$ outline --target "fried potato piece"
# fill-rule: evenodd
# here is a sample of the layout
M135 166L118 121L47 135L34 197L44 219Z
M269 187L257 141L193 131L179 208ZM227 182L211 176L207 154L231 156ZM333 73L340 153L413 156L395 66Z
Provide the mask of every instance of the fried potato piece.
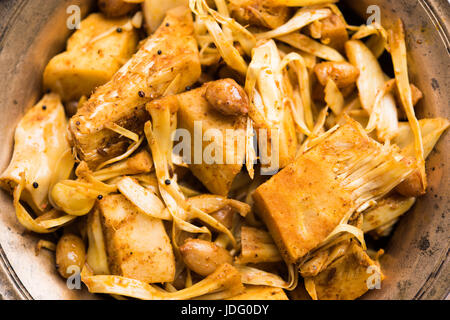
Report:
M175 260L170 240L165 231L162 220L153 218L141 212L130 202L122 195L117 194L105 196L102 200L98 202L98 206L106 241L106 247L110 269L113 274L142 281L147 283L170 282L174 280L175 274Z
M361 296L369 290L369 286L376 285L372 281L382 280L383 276L376 262L373 261L362 248L354 242L345 255L339 258L332 263L323 271L313 278L318 300L353 300ZM373 271L378 270L379 274L377 276ZM368 278L373 277L373 279Z
M69 38L66 51L52 58L46 67L43 76L44 88L49 89L59 94L64 102L73 101L77 101L83 96L89 96L95 89L95 88L108 82L119 69L132 55L135 51L138 39L137 33L134 29L117 32L115 29L125 24L129 19L107 19L101 14L95 13L90 15L81 22L81 28L78 30Z
M272 287L266 286L246 286L244 292L239 295L226 299L227 300L289 300L286 294L283 289L279 288Z
M225 116L211 105L205 97L206 89L212 83L210 82L199 88L177 95L158 100L148 104L147 109L162 107L157 105L164 104L170 108L172 113L178 109L178 128L186 129L189 133L191 138L189 167L192 172L205 186L211 193L219 195L226 196L236 175L240 172L245 154L245 147L240 146L245 140L246 117L242 116ZM211 136L212 140L208 141L197 142L202 148L198 148L202 155L202 159L198 159L196 155L195 137L202 137L205 135ZM218 153L211 151L212 159L205 159L204 154L209 154L208 150L214 150ZM214 131L218 131L224 139L214 138ZM230 137L234 139L234 143L227 143L227 130ZM234 159L227 159L227 154ZM199 134L200 126L202 130L201 135Z
M230 15L243 25L248 25L264 27L274 29L284 24L289 18L291 12L289 7L283 6L278 6L269 0L230 0L229 8L230 12Z
M293 263L299 261L303 256L322 242L329 235L345 216L354 211L361 201L367 201L376 195L380 196L388 192L404 179L413 169L401 161L393 148L386 152L381 145L367 135L362 127L355 120L347 119L347 122L328 137L307 152L301 155L293 162L255 190L253 197L257 211L262 217L268 228L284 259ZM380 164L379 160L370 161L366 155L382 155L387 158L381 161L390 166L382 165L383 171L376 170Z
M78 155L82 160L86 161L91 168L124 152L130 143L126 138L106 128L106 125L113 123L141 135L143 131L144 123L150 118L145 109L145 103L169 93L176 93L182 91L185 87L194 83L200 75L201 71L198 53L197 44L193 36L193 23L191 13L187 8L179 7L169 11L161 27L148 39L134 56L115 74L111 81L98 88L95 92L70 121L70 129Z

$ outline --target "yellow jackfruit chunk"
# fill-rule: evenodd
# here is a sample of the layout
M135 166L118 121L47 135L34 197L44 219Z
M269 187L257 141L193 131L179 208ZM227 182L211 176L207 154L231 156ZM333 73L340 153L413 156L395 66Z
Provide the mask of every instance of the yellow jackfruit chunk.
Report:
M138 39L136 30L121 27L128 22L128 18L114 19L108 19L101 14L95 12L82 21L80 27L68 40L66 50L52 58L45 69L43 79L45 88L60 94L63 102L77 101L83 96L89 96L95 88L107 82L131 56L135 51Z

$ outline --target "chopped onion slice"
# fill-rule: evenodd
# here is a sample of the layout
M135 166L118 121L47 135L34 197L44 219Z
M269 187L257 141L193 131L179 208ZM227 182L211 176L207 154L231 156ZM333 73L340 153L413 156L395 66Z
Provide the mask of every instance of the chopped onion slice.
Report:
M285 35L301 29L312 22L326 18L330 16L332 12L328 9L320 9L300 8L296 13L291 19L281 26L273 30L262 33L256 35L257 39L268 39L277 37Z
M421 130L417 119L415 115L414 107L412 103L412 98L411 89L408 76L407 56L403 24L401 20L397 20L393 28L389 33L389 43L394 69L395 77L402 105L406 114L415 138L415 155L417 164L421 175L422 189L425 190L427 185L425 169L424 151Z

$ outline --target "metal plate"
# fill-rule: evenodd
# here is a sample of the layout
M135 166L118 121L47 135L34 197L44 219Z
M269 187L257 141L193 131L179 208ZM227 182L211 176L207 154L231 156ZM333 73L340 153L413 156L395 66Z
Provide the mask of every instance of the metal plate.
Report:
M447 296L450 286L449 240L450 236L449 201L450 164L447 151L450 147L450 141L448 131L442 138L427 161L429 184L428 193L417 201L413 209L402 218L386 248L386 254L381 261L386 277L381 290L371 290L363 299L441 299ZM14 128L26 109L35 103L41 94L42 72L49 59L63 48L70 31L66 27L67 7L72 4L79 4L85 14L92 6L92 1L30 0L1 0L0 5L0 98L1 103L0 134L0 171L7 167L11 156ZM407 0L388 1L374 0L345 1L362 17L367 17L366 10L369 5L378 5L381 10L382 24L389 26L391 21L400 16L406 25L411 81L424 91L424 98L416 108L419 117L444 117L450 120L449 65L449 29L450 5L444 0L413 1ZM37 257L34 250L38 237L24 230L16 220L10 195L0 191L0 299L88 299L99 298L82 290L69 290L55 270L53 255L45 250Z

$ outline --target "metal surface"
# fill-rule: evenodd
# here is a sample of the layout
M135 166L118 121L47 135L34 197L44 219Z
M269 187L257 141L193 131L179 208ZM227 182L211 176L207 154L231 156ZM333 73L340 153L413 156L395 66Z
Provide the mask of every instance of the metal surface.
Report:
M387 276L380 290L373 290L364 296L365 299L443 299L448 295L450 284L449 241L450 237L449 200L450 165L448 154L450 139L447 131L427 161L427 170L429 181L428 193L417 201L413 209L402 218L386 248L386 254L382 260L383 270ZM30 0L1 0L0 5L0 97L2 115L0 119L0 170L6 168L11 156L14 128L26 108L34 104L41 94L42 72L49 59L63 48L69 32L65 23L68 16L65 9L71 4L79 4L85 14L93 1ZM397 17L402 18L406 27L411 79L424 93L424 98L416 108L419 117L445 117L450 120L449 65L450 60L449 31L450 4L445 0L399 0L393 1L356 0L345 2L363 17L367 17L366 10L369 5L380 5L382 24L387 26ZM54 256L44 249L38 257L33 251L39 237L23 230L15 218L11 197L0 191L0 299L75 299L96 298L82 290L69 290L54 269Z

